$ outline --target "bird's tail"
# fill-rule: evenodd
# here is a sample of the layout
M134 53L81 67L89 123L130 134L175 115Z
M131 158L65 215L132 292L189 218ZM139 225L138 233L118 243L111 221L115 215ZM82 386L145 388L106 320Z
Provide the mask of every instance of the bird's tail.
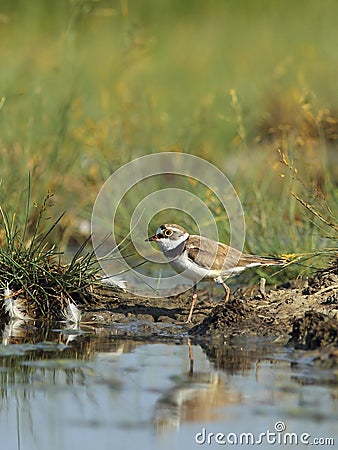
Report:
M241 260L247 267L262 266L284 265L288 263L288 260L283 258L271 257L267 256L265 257L257 255L243 255L241 259Z
M288 262L286 259L273 257L258 257L258 258L257 262L261 263L259 264L264 266L277 265L284 265L288 263Z

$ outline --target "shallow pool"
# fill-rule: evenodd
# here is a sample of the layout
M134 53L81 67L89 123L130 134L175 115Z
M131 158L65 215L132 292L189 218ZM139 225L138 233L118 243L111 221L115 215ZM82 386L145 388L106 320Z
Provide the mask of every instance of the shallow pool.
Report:
M233 447L246 448L309 448L309 444L317 444L321 448L338 448L338 386L333 372L314 369L306 355L281 348L271 340L254 338L239 338L231 342L194 342L178 332L177 337L154 336L146 341L140 336L132 336L120 327L66 329L57 323L51 328L44 324L10 323L3 330L3 339L0 347L1 411L0 420L1 448L8 450L128 449L179 449Z

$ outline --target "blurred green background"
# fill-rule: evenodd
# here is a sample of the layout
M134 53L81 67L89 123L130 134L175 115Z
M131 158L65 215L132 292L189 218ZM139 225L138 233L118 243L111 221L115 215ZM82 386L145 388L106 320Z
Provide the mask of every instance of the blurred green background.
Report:
M55 193L52 216L68 210L61 223L58 239L64 244L81 241L87 232L93 203L102 184L115 169L137 156L160 151L186 152L200 156L214 163L229 177L243 203L247 224L247 251L267 254L305 252L328 245L327 236L336 237L336 230L309 213L289 192L294 191L334 224L337 203L338 73L338 3L334 0L284 0L203 0L101 0L33 0L2 0L0 7L0 39L1 59L0 82L0 205L24 223L28 178L30 172L32 205L27 219L32 222L47 191ZM115 232L121 238L127 233L132 205L128 204ZM221 215L217 203L201 190L216 216ZM289 165L281 163L277 148L282 150Z

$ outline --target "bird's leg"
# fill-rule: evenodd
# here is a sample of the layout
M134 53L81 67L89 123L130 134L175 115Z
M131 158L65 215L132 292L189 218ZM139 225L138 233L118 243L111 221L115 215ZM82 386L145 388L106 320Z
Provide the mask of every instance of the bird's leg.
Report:
M193 375L194 359L193 349L191 343L190 339L188 337L188 342L187 340L189 351L189 358L190 364L189 375Z
M197 285L196 283L193 287L193 293L192 300L188 317L185 323L190 323L191 321L192 316L194 307L197 299L197 295L196 291L197 287Z
M223 287L225 291L224 303L225 302L226 304L229 300L231 290L230 289L224 281L221 276L219 276L214 279L214 280L217 284L221 284Z
M227 303L229 300L230 295L231 291L229 287L229 285L228 287L224 281L223 280L222 284L224 288L225 292L224 302Z

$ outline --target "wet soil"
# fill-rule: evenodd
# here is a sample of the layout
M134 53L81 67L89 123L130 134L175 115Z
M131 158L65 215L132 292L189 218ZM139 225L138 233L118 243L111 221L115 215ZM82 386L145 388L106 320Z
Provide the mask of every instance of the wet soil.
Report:
M338 362L338 270L328 270L300 285L281 286L268 292L264 296L257 290L248 291L242 288L232 292L229 303L223 303L221 291L211 286L198 290L198 297L191 324L184 323L188 315L192 292L188 291L183 294L175 295L165 298L147 298L135 296L109 286L103 286L95 289L91 305L83 315L83 320L92 323L123 323L138 324L151 334L165 329L167 333L177 334L179 326L181 331L197 338L225 339L239 335L252 336L272 336L283 345L287 344L299 349L317 349L330 348Z
M233 289L229 301L225 303L222 296L224 292L211 283L205 283L198 287L198 297L191 323L186 323L191 302L192 290L187 290L182 294L183 289L178 287L165 298L156 298L136 296L110 285L100 284L81 294L76 300L72 299L81 311L81 326L98 327L113 327L117 337L150 340L167 339L180 341L188 336L200 343L218 342L215 348L222 348L224 341L249 336L266 337L280 346L288 345L296 350L307 350L312 352L311 358L314 363L329 368L338 366L338 267L336 266L319 274L305 282L298 281L271 289L264 295L257 288L250 290L246 288ZM42 323L48 320L64 320L63 312L59 307L58 316L42 314L36 318ZM4 308L1 308L1 327L5 326L8 321ZM14 301L19 304L20 297L16 296ZM30 316L27 327L35 317ZM29 303L26 299L23 308Z

